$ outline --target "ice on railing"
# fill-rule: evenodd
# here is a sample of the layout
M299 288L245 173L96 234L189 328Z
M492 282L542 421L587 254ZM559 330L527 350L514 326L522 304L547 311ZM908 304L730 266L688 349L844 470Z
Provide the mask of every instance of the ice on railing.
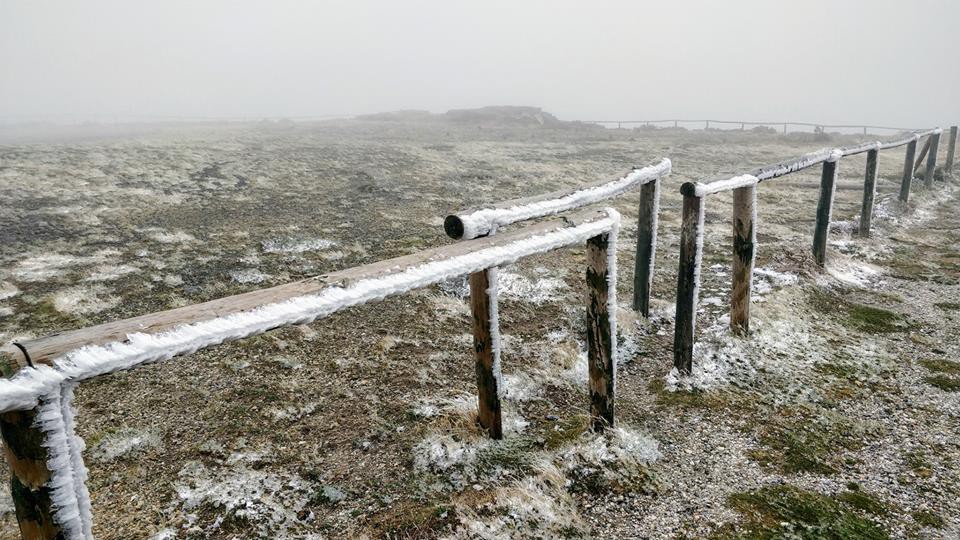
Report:
M383 277L359 280L342 287L330 287L318 293L264 306L248 311L181 326L156 334L137 333L128 335L125 341L86 347L72 351L54 360L54 368L42 366L20 370L13 378L0 380L0 412L35 407L38 399L57 389L65 381L79 381L146 363L169 359L178 355L191 353L208 346L256 334L285 325L309 323L344 308L378 300L413 289L420 288L451 278L497 266L514 262L519 258L582 242L591 237L611 231L619 222L619 213L608 208L607 217L572 227L563 227L535 236L466 254L405 269Z
M636 184L643 184L669 174L671 170L671 161L665 157L659 164L638 169L618 180L601 185L576 191L562 197L504 208L485 208L459 217L463 227L462 239L472 239L487 234L496 227L529 219L551 215L598 202L625 192Z

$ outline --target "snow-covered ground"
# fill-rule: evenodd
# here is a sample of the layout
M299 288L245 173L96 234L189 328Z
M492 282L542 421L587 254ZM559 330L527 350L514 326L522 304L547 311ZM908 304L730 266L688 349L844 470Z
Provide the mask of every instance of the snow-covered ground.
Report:
M960 375L960 244L956 189L915 193L907 214L894 201L903 160L901 150L881 152L878 202L871 239L855 236L864 156L841 160L828 265L821 272L809 256L819 170L808 170L758 187L758 244L750 339L734 339L726 329L730 273L730 194L709 196L694 379L671 376L680 183L736 173L821 148L856 141L758 133L504 128L352 121L315 124L200 126L125 139L0 147L0 287L0 339L33 336L179 306L403 254L450 241L442 232L442 217L450 211L622 176L631 169L670 156L674 171L663 184L652 316L648 321L630 312L637 193L615 200L624 222L620 232L618 429L602 437L587 432L583 249L560 250L501 268L499 289L504 381L504 441L487 441L474 424L474 367L464 283L453 281L336 315L312 325L289 328L168 362L85 382L76 391L78 431L86 441L96 538L255 538L426 537L430 538L701 537L754 527L730 496L785 486L843 501L855 485L885 510L875 514L841 501L840 508L896 537L956 537L959 533L960 393L949 390ZM0 537L16 535L12 506L3 498Z

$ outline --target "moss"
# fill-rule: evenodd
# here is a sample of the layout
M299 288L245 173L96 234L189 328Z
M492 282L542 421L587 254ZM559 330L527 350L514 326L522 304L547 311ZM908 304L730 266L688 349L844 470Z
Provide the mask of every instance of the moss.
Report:
M870 426L855 423L834 413L821 413L809 408L779 410L770 417L770 421L760 429L759 439L764 448L749 452L749 456L757 462L785 473L795 473L810 472L820 474L834 474L841 465L840 456L846 450L855 450L861 447L864 439L873 432Z
M876 307L858 304L851 304L848 308L847 320L853 326L870 333L886 333L904 331L904 327L900 324L902 319L899 315L891 311Z
M911 451L906 454L904 458L908 467L915 473L922 478L928 478L933 475L932 465L926 458L924 455L916 451Z
M878 500L874 497L859 490L854 490L839 495L837 499L851 507L879 516L887 513L886 507Z
M942 517L935 513L928 511L916 511L911 514L915 522L921 526L940 529L944 528L945 523Z
M669 408L680 407L716 409L724 409L738 404L735 396L727 392L712 391L708 392L699 389L670 391L666 390L664 380L652 380L647 388L656 395L656 400L658 405Z
M944 391L951 392L960 392L960 378L955 378L940 374L932 376L924 377L925 382Z
M930 371L955 375L960 375L960 363L942 359L925 359L918 362L924 367Z
M811 290L808 296L808 301L813 308L829 316L842 317L842 320L846 325L867 333L887 333L907 331L913 326L900 315L890 310L868 305L855 303L830 292L818 288Z
M736 526L728 526L718 531L713 538L765 539L786 538L811 539L848 539L877 540L889 538L888 533L878 524L859 515L851 505L844 501L791 486L770 486L752 492L732 494L728 500L729 506L744 516L744 522Z

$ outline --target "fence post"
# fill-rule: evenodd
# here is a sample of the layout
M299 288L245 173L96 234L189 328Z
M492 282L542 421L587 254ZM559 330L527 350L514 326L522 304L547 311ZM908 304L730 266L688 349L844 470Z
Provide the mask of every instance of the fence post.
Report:
M586 279L589 290L589 295L586 313L587 317L587 333L591 423L593 431L600 431L614 425L614 410L616 370L613 343L616 337L611 334L611 317L616 317L616 313L610 313L608 307L608 296L610 292L608 248L610 247L610 234L602 234L587 239L587 260Z
M495 295L496 279L496 269L493 268L470 274L468 278L473 319L475 361L478 389L478 421L493 439L502 439L502 431L501 408L498 385L499 381L497 371L500 366L495 366L495 354L491 326L497 323L496 300L491 300L491 288Z
M946 174L952 174L954 165L955 154L958 135L958 126L951 126L949 133L948 148L944 170Z
M864 190L859 229L860 236L869 236L870 232L873 208L876 190L876 183L878 168L878 159L879 149L868 150L866 164Z
M674 366L681 374L688 375L692 373L692 361L696 314L698 299L703 240L704 210L704 197L696 195L696 186L692 183L685 183L681 188L681 192L684 196L679 255L679 261L674 344Z
M930 148L931 143L932 139L932 135L928 135L923 145L919 154L916 158L913 168L913 173L916 174L921 168Z
M13 411L0 414L0 430L4 443L4 450L11 472L10 488L22 539L50 540L64 538L60 528L54 520L51 498L51 488L47 485L52 475L47 466L48 452L44 445L45 435L35 424L37 409L26 411Z
M930 136L930 146L927 158L926 169L924 179L925 188L932 188L936 169L936 162L938 155L941 133L935 133Z
M826 251L835 187L839 158L835 154L823 162L820 191L817 209L813 245L813 254L818 265L824 266L826 257Z
M655 262L655 258L660 184L661 179L657 178L641 186L640 200L638 213L637 244L635 262L633 308L645 317L649 317L649 308Z
M745 336L749 331L751 292L756 240L755 226L756 218L756 185L733 189L733 258L730 327L735 335Z
M904 167L900 191L899 198L900 203L905 204L908 202L909 198L914 168L914 162L916 154L918 140L915 136L914 140L907 144L904 163Z

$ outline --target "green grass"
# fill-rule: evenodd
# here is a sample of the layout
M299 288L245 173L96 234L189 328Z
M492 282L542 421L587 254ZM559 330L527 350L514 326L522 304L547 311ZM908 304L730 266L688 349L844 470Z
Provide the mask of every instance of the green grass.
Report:
M733 494L728 499L728 505L743 515L744 521L737 526L727 525L713 536L718 539L730 539L759 540L789 538L808 540L880 540L890 538L880 525L862 516L858 512L865 499L858 497L848 501L840 498L830 497L791 486L769 486L750 492Z
M843 324L857 329L864 332L877 334L897 332L902 332L910 329L911 325L900 315L894 312L883 308L851 302L833 293L819 289L814 289L809 293L808 300L813 308L827 315L838 317Z
M951 392L960 392L960 378L955 378L940 374L936 375L930 376L924 378L925 382L944 391Z
M917 511L911 514L915 522L921 526L940 529L944 527L945 523L942 517L930 511Z
M861 447L865 438L870 436L872 430L869 426L856 423L834 413L820 412L810 408L778 410L760 430L759 439L764 448L749 452L750 457L760 464L788 474L800 473L835 474L841 465L840 456L845 450L855 450Z
M942 359L925 359L918 362L927 369L933 372L955 375L960 375L960 363Z
M960 303L950 302L944 302L940 303L934 303L935 306L946 311L955 311L960 310Z

